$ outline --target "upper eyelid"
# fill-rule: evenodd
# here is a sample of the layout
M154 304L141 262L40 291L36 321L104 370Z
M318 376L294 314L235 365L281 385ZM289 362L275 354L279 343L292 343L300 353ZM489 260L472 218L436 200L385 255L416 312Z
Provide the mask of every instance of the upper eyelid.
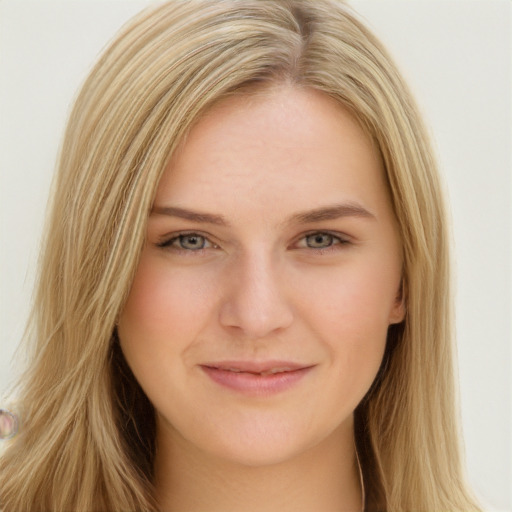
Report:
M326 234L330 235L334 237L343 238L349 238L349 235L346 234L341 232L325 229L327 230L317 229L316 230L312 230L302 234L303 237L312 236L310 235L319 234Z
M212 240L212 236L197 230L185 230L183 231L179 231L168 233L164 235L157 237L157 244L165 244L177 239L182 236L190 236L195 235L200 236L206 239L215 246L217 244Z

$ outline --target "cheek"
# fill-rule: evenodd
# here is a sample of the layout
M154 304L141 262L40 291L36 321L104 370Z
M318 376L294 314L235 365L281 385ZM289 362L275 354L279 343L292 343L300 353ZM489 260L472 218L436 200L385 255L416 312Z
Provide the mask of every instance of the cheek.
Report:
M373 337L369 333L386 333L390 322L390 316L396 307L397 297L400 281L400 272L397 264L387 265L383 261L361 260L350 262L335 269L321 269L302 278L302 287L309 292L301 294L309 299L303 303L302 310L318 328L328 329L332 333L346 334L345 341L356 344L364 344L367 339L370 343Z
M173 270L164 257L143 254L137 270L127 302L119 319L118 332L123 353L136 378L154 405L165 399L165 395L170 392L174 393L185 380L187 369L184 364L187 354L197 341L203 325L211 315L212 307L208 300L211 294L206 291L208 278L197 271ZM171 378L173 385L169 386Z
M153 259L149 256L143 256L140 263L126 304L119 323L125 333L127 338L149 342L160 342L168 344L172 340L172 346L176 347L180 340L186 340L198 326L197 319L205 316L208 306L207 280L199 271L187 272L182 269L178 270L173 269L164 258Z
M303 304L302 313L324 344L325 349L330 355L330 360L338 379L335 385L348 397L362 398L373 381L380 366L385 349L389 324L389 316L394 307L400 277L399 270L395 268L385 269L380 265L366 265L360 264L338 269L327 277L316 276L314 281L304 284L314 290L307 304Z

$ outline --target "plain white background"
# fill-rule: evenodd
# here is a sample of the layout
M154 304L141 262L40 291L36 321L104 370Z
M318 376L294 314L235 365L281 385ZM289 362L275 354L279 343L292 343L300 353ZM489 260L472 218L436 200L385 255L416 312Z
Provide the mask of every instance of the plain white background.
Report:
M512 319L511 276L512 130L512 60L511 55L512 5L506 0L359 0L350 2L390 49L417 97L432 132L451 201L456 254L458 342L462 416L470 482L491 510L512 511ZM51 1L0 0L0 387L0 408L9 384L20 370L12 356L21 336L28 309L47 194L65 121L76 90L102 48L127 19L151 2L147 0Z

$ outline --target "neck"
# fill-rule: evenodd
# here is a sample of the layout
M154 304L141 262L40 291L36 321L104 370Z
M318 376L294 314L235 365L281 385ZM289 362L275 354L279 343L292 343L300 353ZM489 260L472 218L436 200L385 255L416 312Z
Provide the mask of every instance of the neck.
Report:
M211 512L254 512L264 510L268 512L293 512L318 510L337 512L361 512L362 491L353 438L353 426L343 426L317 445L302 452L291 459L269 465L249 466L239 462L222 459L200 451L181 437L165 435L162 427L157 438L158 449L155 465L155 483L161 512L197 512L207 510Z

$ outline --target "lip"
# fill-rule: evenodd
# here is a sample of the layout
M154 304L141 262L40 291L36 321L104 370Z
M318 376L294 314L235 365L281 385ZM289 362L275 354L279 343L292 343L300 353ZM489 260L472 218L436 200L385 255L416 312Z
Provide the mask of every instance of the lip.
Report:
M266 361L262 362L250 361L223 361L221 362L207 363L200 365L204 373L214 382L226 388L251 396L267 396L283 392L296 386L310 371L315 365L307 365L286 361Z

